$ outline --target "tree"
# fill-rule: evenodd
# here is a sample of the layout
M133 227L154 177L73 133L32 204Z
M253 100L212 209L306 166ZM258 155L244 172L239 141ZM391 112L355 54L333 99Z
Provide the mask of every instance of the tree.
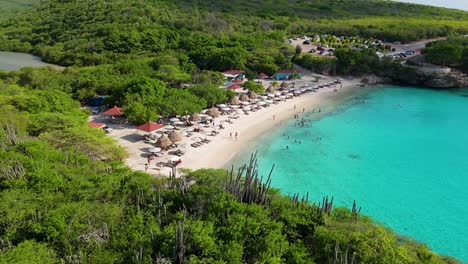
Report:
M265 92L265 90L262 84L260 83L256 83L253 81L248 81L243 84L243 86L244 88L250 91L252 91L258 94L261 94Z
M161 114L168 116L173 115L180 115L191 114L197 112L199 112L208 106L204 98L199 98L187 90L179 89L170 89L167 94L162 103Z
M126 99L127 103L124 105L123 110L128 119L133 121L138 124L142 124L150 121L154 121L158 118L158 114L159 106L150 103L146 103L140 96L136 95L129 95Z
M199 98L201 98L205 100L208 106L213 106L220 103L227 101L227 98L225 92L221 89L212 84L208 83L204 83L206 84L200 84L194 85L188 89L190 92L195 95Z
M220 86L223 85L225 78L223 74L219 72L204 70L203 72L197 73L194 74L193 79L194 83L199 84L212 84L216 86Z
M446 65L456 64L461 62L463 54L463 45L458 45L454 43L444 42L438 42L440 43L435 43L429 47L425 49L426 59L430 62L436 64L445 66Z
M300 55L302 52L302 47L300 45L296 45L295 52L295 56L300 56Z
M44 243L40 243L30 240L26 240L20 243L15 247L11 249L5 251L0 254L0 264L19 263L40 263L49 264L58 263L59 259L55 256L55 252Z

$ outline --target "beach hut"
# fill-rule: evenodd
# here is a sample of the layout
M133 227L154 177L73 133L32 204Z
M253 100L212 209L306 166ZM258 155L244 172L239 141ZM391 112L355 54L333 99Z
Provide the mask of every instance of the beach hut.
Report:
M172 142L166 134L162 134L162 136L158 138L158 140L156 142L156 146L162 149L164 149L171 145L172 143Z
M259 96L253 91L250 91L248 94L249 98L254 99L255 99Z
M240 104L239 98L236 96L235 96L232 98L231 99L229 103L233 105L237 105Z
M283 81L280 86L282 89L287 89L288 87L288 83L287 83L284 81Z
M244 94L240 96L240 100L243 101L249 101L249 96L246 94Z
M266 92L271 94L275 94L276 92L273 86L270 85L266 90Z
M266 74L262 73L261 73L257 75L257 79L267 79L268 77Z
M159 124L152 122L148 122L144 124L137 127L137 129L142 131L151 132L163 128L161 127L165 127L161 124Z
M123 115L122 109L116 106L112 107L114 108L111 108L106 111L102 113L103 115L114 116L119 116Z
M206 111L207 116L208 115L215 118L220 116L220 113L218 109L216 108L212 108Z
M172 131L169 135L169 139L173 142L181 141L182 140L180 136L176 131Z
M197 113L193 113L189 118L189 120L193 122L197 122L201 121L201 118L199 114Z

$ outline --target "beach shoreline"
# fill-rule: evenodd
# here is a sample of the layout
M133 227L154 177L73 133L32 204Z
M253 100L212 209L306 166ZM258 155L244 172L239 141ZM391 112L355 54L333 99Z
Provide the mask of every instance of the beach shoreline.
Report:
M260 136L270 132L272 129L276 129L288 121L294 118L295 115L300 115L315 109L323 113L328 112L333 109L339 104L347 100L359 95L368 89L359 86L360 82L358 78L342 79L342 87L335 92L330 88L324 88L314 92L308 93L280 103L271 107L262 109L256 112L253 112L248 115L243 115L232 124L226 124L226 128L222 130L216 137L210 138L211 142L199 148L188 147L185 154L182 158L183 162L179 169L186 169L195 170L205 168L224 168L231 163L236 156L244 150L250 144L255 144L253 141ZM236 132L238 136L235 137Z

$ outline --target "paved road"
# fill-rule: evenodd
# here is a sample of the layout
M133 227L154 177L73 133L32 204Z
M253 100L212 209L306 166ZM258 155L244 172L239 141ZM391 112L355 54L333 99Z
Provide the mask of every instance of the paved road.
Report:
M426 46L426 44L434 41L443 39L445 38L438 38L436 39L430 39L417 41L405 44L401 44L385 43L386 45L390 45L391 47L397 49L393 52L390 53L399 53L404 52L409 50L418 51L419 51Z

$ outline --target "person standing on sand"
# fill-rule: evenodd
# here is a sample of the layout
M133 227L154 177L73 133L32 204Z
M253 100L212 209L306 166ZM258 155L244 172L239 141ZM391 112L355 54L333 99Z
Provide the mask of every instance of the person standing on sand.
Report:
M232 132L230 132L230 139L232 139Z
M273 115L273 120L275 120L275 115Z
M237 142L238 135L237 131L236 133L235 131L235 138Z
M296 105L294 105L294 110L296 110Z
M148 170L148 166L149 168L148 164L145 164L145 172L149 171Z
M303 108L303 114L305 112L305 108Z

